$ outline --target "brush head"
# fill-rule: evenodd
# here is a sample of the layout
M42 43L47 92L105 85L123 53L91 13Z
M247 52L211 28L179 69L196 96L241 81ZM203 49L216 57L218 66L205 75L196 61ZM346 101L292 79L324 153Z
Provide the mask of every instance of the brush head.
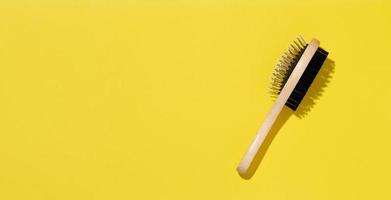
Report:
M277 97L280 93L284 87L291 74L304 52L308 45L304 39L300 36L292 43L288 49L281 58L273 74L271 90L272 97ZM300 78L292 93L290 95L285 105L291 109L296 111L299 105L300 104L323 64L327 57L328 52L320 47L318 47L315 53L312 57L304 72Z

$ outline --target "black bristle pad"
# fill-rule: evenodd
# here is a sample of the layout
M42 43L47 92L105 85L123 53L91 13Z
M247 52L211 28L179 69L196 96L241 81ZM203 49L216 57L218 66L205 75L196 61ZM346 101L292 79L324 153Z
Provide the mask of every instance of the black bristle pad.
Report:
M289 97L288 100L285 105L289 107L291 109L295 111L296 111L298 107L308 90L319 71L321 67L326 59L328 54L328 52L323 49L319 47L310 61L308 65L303 74L299 80L293 91Z

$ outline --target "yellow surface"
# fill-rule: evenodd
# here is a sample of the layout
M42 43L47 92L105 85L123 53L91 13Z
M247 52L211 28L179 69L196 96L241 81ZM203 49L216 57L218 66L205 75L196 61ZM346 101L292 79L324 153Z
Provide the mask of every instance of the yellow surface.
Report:
M43 1L1 0L0 8L0 199L8 200L17 199L65 199L132 199L301 199L390 199L391 161L391 91L390 87L391 5L389 1L217 1L179 0L113 1L75 0ZM317 37L335 64L333 76L314 108L302 119L292 115L276 135L256 173L250 180L241 179L235 168L272 104L268 91L272 71L279 57L295 37L302 33L306 39Z

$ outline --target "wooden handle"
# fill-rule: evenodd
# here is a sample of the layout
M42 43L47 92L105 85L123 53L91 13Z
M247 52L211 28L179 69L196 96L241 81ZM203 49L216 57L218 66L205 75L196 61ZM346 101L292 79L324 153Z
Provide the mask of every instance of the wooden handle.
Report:
M293 91L299 80L319 46L319 41L313 38L303 53L282 90L280 94L277 98L267 117L258 131L253 141L238 166L237 170L241 176L247 174L248 170L267 135L277 118L288 99L290 95Z

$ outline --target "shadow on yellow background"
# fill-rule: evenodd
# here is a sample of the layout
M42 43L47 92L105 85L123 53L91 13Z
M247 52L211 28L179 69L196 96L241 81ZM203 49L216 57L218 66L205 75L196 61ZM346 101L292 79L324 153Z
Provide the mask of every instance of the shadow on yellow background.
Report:
M261 147L249 169L247 174L242 175L242 178L246 179L250 179L254 175L258 168L274 138L282 127L287 121L290 117L293 114L299 118L304 118L314 107L324 93L333 76L335 69L335 63L331 58L327 58L316 77L303 100L300 104L298 108L295 112L285 106L284 107Z

